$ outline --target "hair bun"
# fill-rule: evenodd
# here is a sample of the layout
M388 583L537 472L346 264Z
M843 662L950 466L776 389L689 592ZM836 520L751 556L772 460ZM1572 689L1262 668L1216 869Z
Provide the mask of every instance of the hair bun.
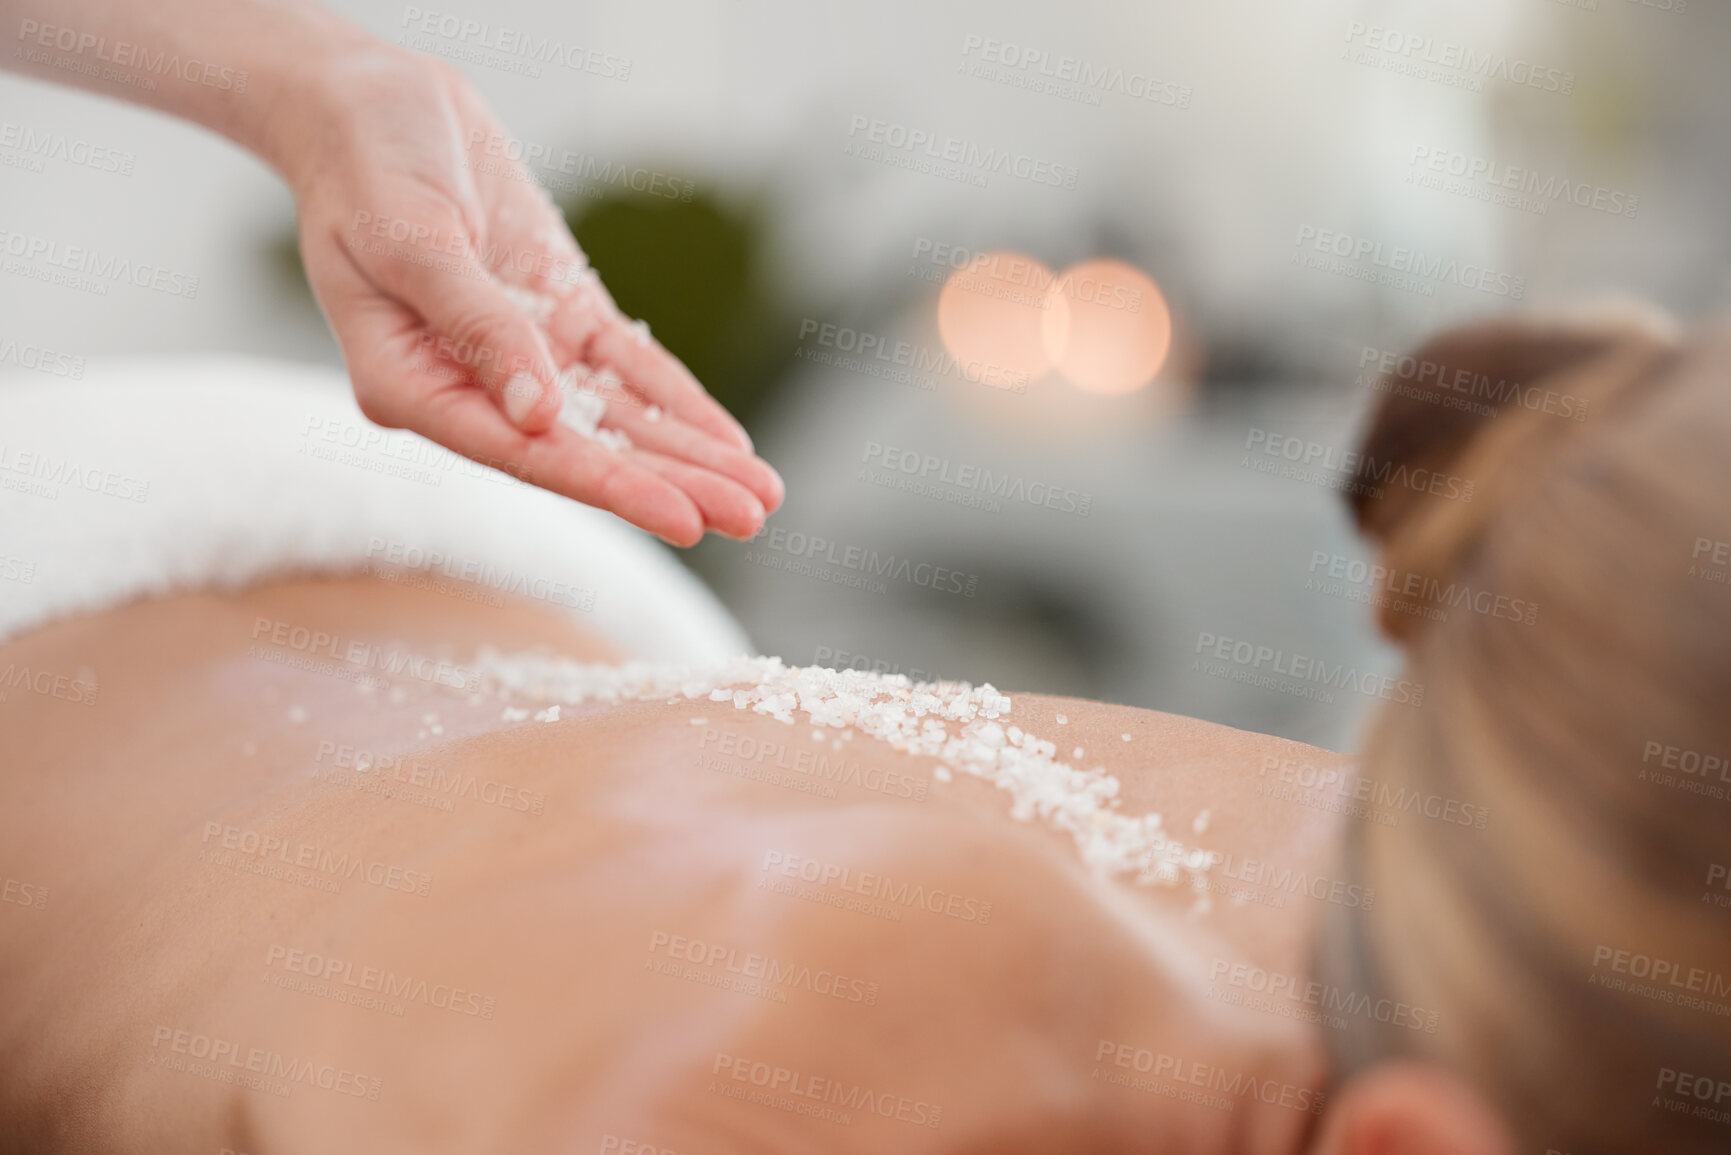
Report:
M1657 366L1677 350L1676 326L1647 309L1618 306L1570 315L1490 319L1444 331L1391 365L1385 362L1376 387L1383 395L1361 440L1353 484L1345 490L1359 531L1379 546L1388 571L1447 583L1472 553L1493 516L1518 491L1550 468L1560 445L1577 437L1584 426L1596 424L1640 383L1655 379ZM1379 611L1379 626L1392 639L1410 643L1426 619L1397 611L1386 601Z

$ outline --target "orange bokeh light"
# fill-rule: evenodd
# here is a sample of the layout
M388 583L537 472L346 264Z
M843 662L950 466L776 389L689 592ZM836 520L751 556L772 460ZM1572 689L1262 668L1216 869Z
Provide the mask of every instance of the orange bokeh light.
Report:
M1079 390L1102 396L1126 395L1148 386L1159 374L1171 353L1173 332L1170 308L1155 282L1138 268L1111 257L1081 261L1056 274L1035 258L1009 249L973 254L946 279L937 304L937 325L944 345L963 378L979 384L1020 392L1055 368Z
M1062 297L1053 298L1050 291L1056 280L1049 267L1025 254L1003 250L976 254L948 277L940 294L937 309L938 329L945 347L963 377L976 383L1011 390L1023 388L1049 371L1055 362L1045 335L1047 315L1055 309L1067 313L1071 303Z
M1136 267L1112 258L1096 258L1072 265L1057 276L1048 292L1048 307L1042 311L1042 334L1048 360L1079 389L1101 395L1123 395L1143 388L1155 379L1166 361L1172 345L1172 321L1168 305L1153 280Z

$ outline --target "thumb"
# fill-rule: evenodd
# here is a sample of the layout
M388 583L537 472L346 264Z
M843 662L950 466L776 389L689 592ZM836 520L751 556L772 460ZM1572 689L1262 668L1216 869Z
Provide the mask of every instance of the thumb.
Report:
M388 288L423 319L433 333L436 353L469 369L514 426L526 433L544 432L557 420L561 397L554 380L557 372L549 342L532 317L520 306L502 282L471 256L425 264L402 262Z

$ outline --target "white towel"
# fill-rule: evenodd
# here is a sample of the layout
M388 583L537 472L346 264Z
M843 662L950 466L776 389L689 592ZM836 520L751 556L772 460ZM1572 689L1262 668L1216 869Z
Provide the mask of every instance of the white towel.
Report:
M79 381L20 371L0 377L0 641L56 618L109 608L139 597L200 589L231 589L296 572L350 573L386 565L468 580L567 610L638 658L693 663L724 660L752 649L739 625L662 544L611 516L483 468L408 432L382 430L362 417L340 371L229 356L93 363Z

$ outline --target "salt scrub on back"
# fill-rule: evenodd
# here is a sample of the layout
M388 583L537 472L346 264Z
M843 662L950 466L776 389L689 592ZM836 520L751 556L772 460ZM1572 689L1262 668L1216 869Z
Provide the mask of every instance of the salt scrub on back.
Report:
M1012 712L1012 700L988 684L976 687L964 682L913 683L905 676L811 667L788 667L775 657L740 657L719 665L694 667L645 662L605 665L483 649L474 663L484 690L507 700L569 704L647 700L704 699L765 715L792 726L800 714L813 726L864 732L905 753L936 758L933 777L950 782L952 769L989 781L1012 795L1011 817L1024 822L1037 816L1072 836L1085 862L1104 878L1135 873L1138 884L1177 886L1186 874L1199 881L1213 863L1209 851L1187 848L1163 832L1160 814L1126 815L1117 810L1120 781L1100 767L1083 770L1055 760L1056 745L1003 722Z

